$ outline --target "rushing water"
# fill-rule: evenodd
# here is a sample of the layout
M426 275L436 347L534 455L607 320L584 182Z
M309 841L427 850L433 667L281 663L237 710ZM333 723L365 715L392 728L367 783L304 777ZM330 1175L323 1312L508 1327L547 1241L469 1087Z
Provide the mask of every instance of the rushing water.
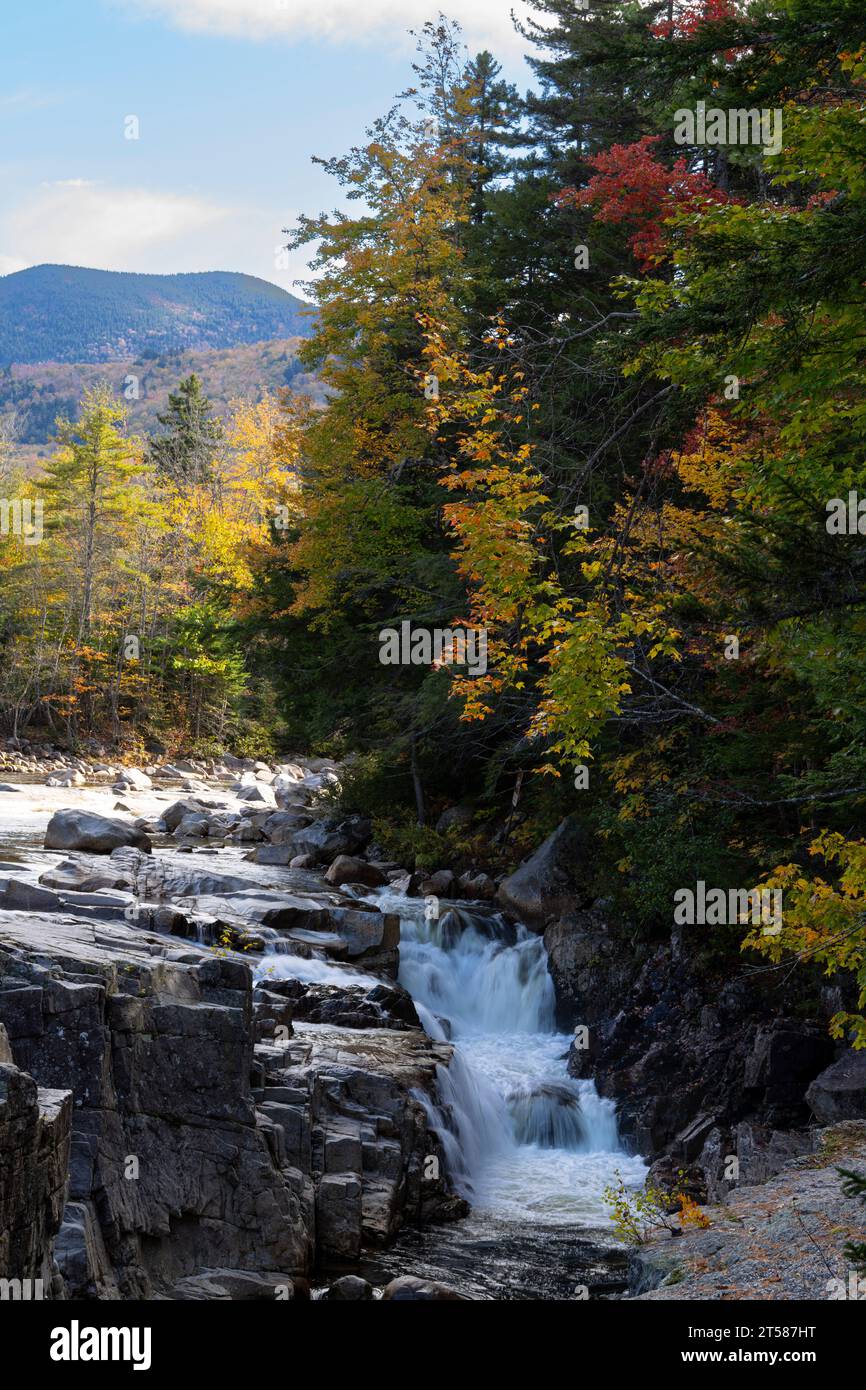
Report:
M386 893L378 899L380 907L401 914L400 981L413 996L426 1031L436 1039L449 1039L456 1046L451 1066L439 1068L440 1103L431 1109L431 1119L445 1146L452 1181L478 1212L509 1221L598 1228L609 1223L602 1192L618 1171L628 1184L640 1185L646 1172L642 1160L623 1152L618 1141L614 1103L599 1097L592 1082L570 1078L565 1059L571 1038L556 1031L554 990L542 939L520 926L510 926L497 914L455 907L444 911L438 920L426 920L424 902Z

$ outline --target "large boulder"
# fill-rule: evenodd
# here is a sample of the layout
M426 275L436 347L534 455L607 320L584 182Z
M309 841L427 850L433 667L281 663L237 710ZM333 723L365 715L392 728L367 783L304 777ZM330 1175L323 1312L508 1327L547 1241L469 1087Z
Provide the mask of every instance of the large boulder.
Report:
M194 798L186 798L174 802L162 812L160 818L167 831L173 832L187 815L201 814L203 810L203 804Z
M866 1050L854 1052L849 1051L819 1074L812 1082L806 1093L806 1099L817 1119L824 1125L844 1120L866 1118Z
M586 831L570 816L561 823L532 856L501 883L497 894L499 902L513 916L532 926L541 926L579 905L582 895L581 872L586 862L588 844Z
M149 854L152 850L151 841L145 832L132 824L78 809L66 809L55 812L47 828L44 845L47 849L87 851L93 853L111 853L114 849L124 846L131 846Z
M311 822L310 817L295 811L278 810L267 816L261 825L262 832L271 843L277 845L288 845L298 831L309 826Z
M194 838L202 838L207 836L209 832L209 819L205 814L198 812L191 812L184 816L177 825L173 833L175 838L182 839L189 837Z
M352 855L364 848L371 838L370 823L359 818L350 818L339 823L328 818L316 822L294 834L292 843L295 853L312 855L318 863L329 863L341 855Z
M435 871L422 881L419 891L422 896L430 895L448 898L455 896L456 881L454 873L446 868Z
M382 871L366 861L350 855L338 855L326 872L324 876L328 882L336 886L348 883L357 883L372 887L382 886L387 883L387 877Z

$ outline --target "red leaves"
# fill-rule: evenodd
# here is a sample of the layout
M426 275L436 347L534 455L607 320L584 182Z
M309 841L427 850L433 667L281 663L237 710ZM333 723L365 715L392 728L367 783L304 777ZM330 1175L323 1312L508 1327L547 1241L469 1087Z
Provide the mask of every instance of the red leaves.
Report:
M675 6L673 20L663 19L650 26L650 32L657 37L668 38L687 38L695 34L701 27L737 17L738 10L734 0L686 0L686 3L680 3Z
M590 163L598 172L583 189L569 188L556 195L555 201L561 206L594 207L597 220L613 224L632 223L636 229L628 244L644 270L650 268L663 258L663 223L676 211L689 211L708 201L724 202L727 198L702 173L689 172L686 159L680 158L670 170L656 159L653 148L660 136L645 136L632 145L616 145L594 157Z

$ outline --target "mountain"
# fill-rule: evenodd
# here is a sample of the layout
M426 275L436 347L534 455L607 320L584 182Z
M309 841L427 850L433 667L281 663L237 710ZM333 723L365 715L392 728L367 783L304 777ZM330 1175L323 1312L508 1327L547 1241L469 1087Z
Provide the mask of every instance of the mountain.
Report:
M47 264L0 276L0 365L43 363L104 363L193 350L226 349L255 342L309 335L312 325L311 311L304 302L276 285L246 274L222 271L163 275L120 272Z
M304 372L296 357L300 337L242 345L224 350L179 352L100 363L51 362L0 367L0 415L14 421L14 437L17 445L36 458L53 439L57 415L76 418L81 394L101 380L107 380L128 408L130 430L142 434L158 429L157 415L165 410L169 394L182 378L195 371L218 415L225 416L233 399L259 400L264 393L286 387L319 400L323 399L320 381ZM136 393L130 394L131 378L135 378Z

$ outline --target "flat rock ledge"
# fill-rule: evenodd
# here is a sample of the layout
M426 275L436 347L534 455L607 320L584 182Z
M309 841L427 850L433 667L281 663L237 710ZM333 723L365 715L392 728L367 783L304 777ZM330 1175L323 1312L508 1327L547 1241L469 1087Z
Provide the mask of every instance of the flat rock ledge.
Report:
M712 1224L708 1230L692 1229L682 1235L661 1237L640 1247L630 1255L629 1298L650 1301L706 1300L824 1300L850 1298L857 1289L856 1275L844 1253L845 1242L864 1240L864 1212L862 1203L843 1195L839 1167L866 1173L866 1121L850 1121L818 1131L816 1153L791 1160L779 1174L762 1185L733 1190L723 1205L701 1208Z

